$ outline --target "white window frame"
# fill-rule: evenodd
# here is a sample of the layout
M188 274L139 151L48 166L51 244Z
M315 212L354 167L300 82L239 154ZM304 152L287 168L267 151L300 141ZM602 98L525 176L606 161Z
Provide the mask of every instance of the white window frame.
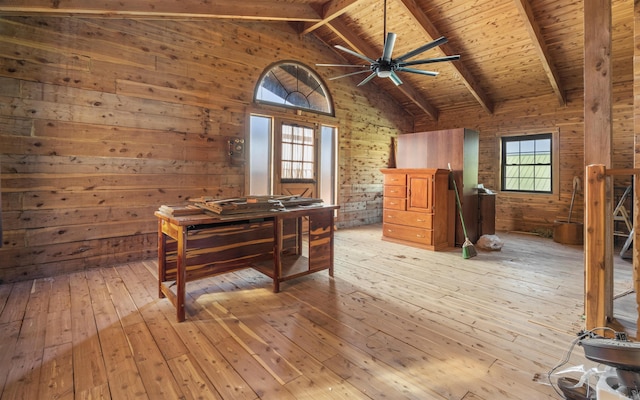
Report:
M554 198L559 198L560 194L559 186L560 176L560 141L560 133L559 128L543 128L539 129L529 129L525 131L510 131L497 135L497 145L498 149L497 154L496 167L498 192L502 195L513 197L517 197L546 196ZM545 134L551 134L552 142L551 148L552 156L551 175L552 185L551 192L521 191L516 191L502 190L503 153L504 149L502 147L503 137L525 137L531 135Z

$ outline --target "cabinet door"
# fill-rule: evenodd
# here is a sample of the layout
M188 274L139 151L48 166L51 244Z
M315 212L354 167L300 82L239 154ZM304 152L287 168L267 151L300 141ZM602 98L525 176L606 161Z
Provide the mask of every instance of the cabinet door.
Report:
M433 206L433 179L432 175L407 175L408 190L407 209L409 211L419 211L432 212Z

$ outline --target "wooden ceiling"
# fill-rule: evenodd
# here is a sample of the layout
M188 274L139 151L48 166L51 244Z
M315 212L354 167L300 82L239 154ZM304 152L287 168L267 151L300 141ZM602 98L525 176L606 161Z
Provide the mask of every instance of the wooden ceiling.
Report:
M461 60L417 67L440 72L437 78L403 72L398 73L404 83L396 87L389 79L375 78L369 84L379 85L399 102L412 115L428 114L434 120L444 111L477 109L492 114L497 104L512 100L553 94L559 105L565 104L569 92L583 90L583 2L579 0L386 0L386 30L398 34L393 55L400 55L444 35L450 42L420 55L418 59L448 55L461 54ZM383 48L385 21L385 0L255 0L251 1L219 0L212 2L197 0L170 0L127 2L96 2L92 0L5 0L0 5L0 15L38 15L42 14L148 18L206 18L287 22L303 35L314 35L330 46L339 44L374 59L380 57ZM633 81L633 0L612 0L613 30L612 56L614 83ZM354 71L338 67L317 67L326 78ZM346 62L360 64L365 61L335 50ZM367 74L348 78L355 86ZM334 62L320 59L316 63Z

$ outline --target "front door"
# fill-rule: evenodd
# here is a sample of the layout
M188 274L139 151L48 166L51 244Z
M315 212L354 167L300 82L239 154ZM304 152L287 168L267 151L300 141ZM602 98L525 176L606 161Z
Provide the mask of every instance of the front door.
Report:
M318 198L317 163L317 150L316 129L311 125L303 125L298 123L282 122L276 132L276 142L274 158L274 194L279 195Z

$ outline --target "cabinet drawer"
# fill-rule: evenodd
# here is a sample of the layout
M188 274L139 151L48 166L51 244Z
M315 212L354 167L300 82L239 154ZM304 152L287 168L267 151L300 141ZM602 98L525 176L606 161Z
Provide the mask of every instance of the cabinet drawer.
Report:
M387 185L399 185L403 186L406 185L406 174L384 174L384 184Z
M383 225L383 235L390 238L398 239L428 245L432 245L432 235L433 231L429 229L418 228L385 223Z
M433 215L431 214L414 212L391 210L383 210L383 222L388 223L403 225L428 229L433 229Z
M385 185L384 188L384 197L405 198L406 196L406 186L399 186Z
M399 210L405 210L406 202L406 198L402 198L384 197L383 201L383 205L384 209Z

